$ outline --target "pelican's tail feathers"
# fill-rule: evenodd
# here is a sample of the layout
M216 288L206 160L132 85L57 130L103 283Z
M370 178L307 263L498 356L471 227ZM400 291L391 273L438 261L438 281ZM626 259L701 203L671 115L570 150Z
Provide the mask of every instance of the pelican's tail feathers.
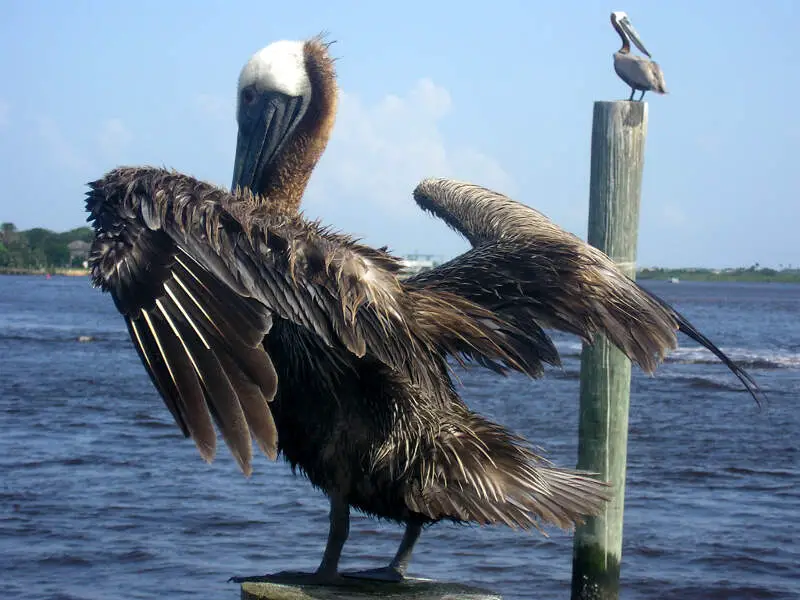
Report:
M410 485L405 498L409 508L434 520L445 519L482 524L505 524L512 528L541 529L543 525L550 524L566 529L583 522L586 517L599 514L610 496L607 484L597 479L593 473L556 467L529 449L523 440L502 427L460 407L456 414L464 410L457 424L443 425L429 461L425 463L418 481Z

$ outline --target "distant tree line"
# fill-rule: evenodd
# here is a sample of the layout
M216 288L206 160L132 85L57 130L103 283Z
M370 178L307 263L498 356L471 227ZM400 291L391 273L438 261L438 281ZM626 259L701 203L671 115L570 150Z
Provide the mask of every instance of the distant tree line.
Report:
M59 268L81 268L87 254L79 249L71 252L69 245L75 241L91 243L94 236L92 229L88 227L80 227L64 232L55 232L42 228L36 228L19 231L13 223L5 222L0 224L0 270L11 272L22 270L43 270ZM719 269L701 268L642 268L637 273L637 279L677 279L690 281L755 281L800 282L800 268L793 265L780 265L780 269L762 268L758 262L748 267Z
M86 257L81 254L72 256L68 246L71 242L78 241L90 243L94 237L91 228L83 227L60 233L41 228L36 228L19 231L13 223L5 222L0 225L0 268L11 269L41 269L71 267L81 267Z
M748 267L718 269L702 268L644 268L637 271L637 279L660 279L667 280L676 279L688 281L740 281L763 282L800 282L800 268L793 267L793 265L780 265L780 269L762 268L758 262Z

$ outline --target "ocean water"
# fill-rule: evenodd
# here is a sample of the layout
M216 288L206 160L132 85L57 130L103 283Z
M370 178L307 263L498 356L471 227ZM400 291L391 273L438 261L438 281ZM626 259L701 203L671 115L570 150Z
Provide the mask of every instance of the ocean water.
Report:
M84 278L0 277L0 598L74 599L125 598L238 598L238 585L226 582L232 576L317 567L327 534L327 501L284 464L258 457L252 478L242 477L223 444L213 465L203 463L190 440L184 440L149 381L110 298L91 288ZM800 598L800 285L645 282L647 286L672 303L715 342L750 370L770 398L766 409L759 410L734 377L708 353L686 339L653 378L633 372L622 576L623 598L671 599ZM483 586L513 598L568 598L573 538L553 528L548 537L502 529L439 524L425 531L415 552L410 574ZM476 370L462 374L463 396L474 409L497 419L546 449L554 462L571 467L576 461L579 345L572 337L556 336L565 364L537 382L518 375L502 378ZM356 515L341 567L349 569L383 565L395 552L401 528ZM79 343L78 336L91 336L95 341Z

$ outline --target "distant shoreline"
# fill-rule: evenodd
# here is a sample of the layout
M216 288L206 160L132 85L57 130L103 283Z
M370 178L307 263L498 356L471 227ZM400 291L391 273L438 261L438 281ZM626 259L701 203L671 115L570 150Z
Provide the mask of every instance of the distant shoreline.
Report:
M723 271L714 271L707 269L688 270L678 269L644 269L636 273L636 280L641 281L673 281L677 283L683 281L722 282L782 283L800 283L800 272L795 270L770 272L766 270L737 270L729 272ZM0 275L35 276L55 276L88 277L90 273L88 269L78 268L29 269L0 267Z
M676 269L652 268L639 270L636 275L637 280L658 280L679 282L684 281L723 282L785 283L800 283L800 269L787 269L781 270L748 268L717 270L719 269Z
M81 268L64 268L42 269L7 268L0 268L0 275L37 275L44 276L48 275L55 276L89 276L89 270Z

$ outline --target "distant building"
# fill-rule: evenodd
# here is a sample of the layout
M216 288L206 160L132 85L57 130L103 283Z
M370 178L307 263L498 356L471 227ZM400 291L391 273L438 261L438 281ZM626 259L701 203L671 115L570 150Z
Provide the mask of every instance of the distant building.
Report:
M407 277L434 268L438 263L435 259L435 255L419 254L410 254L400 260L403 266L401 273L401 277Z
M70 264L75 264L77 261L82 263L88 260L88 255L91 245L88 243L81 240L76 240L68 244L67 247L69 251L70 259Z

